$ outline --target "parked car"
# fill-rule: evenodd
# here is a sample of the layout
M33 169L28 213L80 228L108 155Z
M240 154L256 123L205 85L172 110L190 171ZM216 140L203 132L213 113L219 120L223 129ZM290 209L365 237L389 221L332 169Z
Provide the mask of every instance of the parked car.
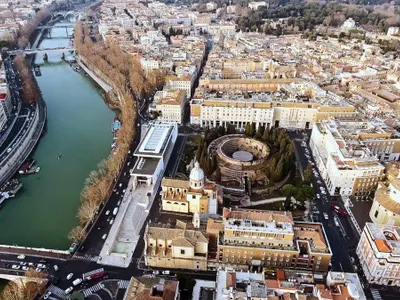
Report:
M59 269L57 265L54 265L53 267L55 271L59 271L57 270Z
M74 286L75 286L79 285L82 281L82 279L80 278L75 279L72 283Z
M104 234L102 237L103 240L105 240L107 236L107 234Z
M21 254L22 255L18 255L17 258L22 260L25 259L25 255Z
M107 216L110 214L110 210L107 210L105 214Z
M18 265L12 265L12 267L11 268L16 270L20 269L20 266Z
M69 273L66 278L68 280L69 280L73 277L73 273Z
M72 292L73 288L74 287L68 287L65 291L66 294L68 294Z

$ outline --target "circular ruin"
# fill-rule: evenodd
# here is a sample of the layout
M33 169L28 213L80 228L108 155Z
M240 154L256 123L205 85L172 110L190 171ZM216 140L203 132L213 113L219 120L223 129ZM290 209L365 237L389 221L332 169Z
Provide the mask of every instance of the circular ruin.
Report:
M226 135L215 140L210 143L208 150L209 153L216 156L221 173L223 181L228 182L236 182L240 185L242 185L245 178L251 181L266 181L266 175L264 171L265 167L268 163L270 149L268 145L255 139L239 134L233 134L231 135Z

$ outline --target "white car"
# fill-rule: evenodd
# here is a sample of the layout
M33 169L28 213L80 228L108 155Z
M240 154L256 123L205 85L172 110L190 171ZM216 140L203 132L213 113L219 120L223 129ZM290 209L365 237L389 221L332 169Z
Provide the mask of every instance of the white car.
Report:
M320 195L318 194L316 194L317 199L320 199Z
M68 280L69 280L73 277L73 273L69 273L66 278Z
M74 286L75 286L79 285L82 281L82 279L80 278L75 279L73 282L72 282Z
M102 237L103 240L105 240L107 236L107 234L104 234Z
M110 214L110 210L107 210L105 214L107 216Z
M323 213L324 218L327 220L329 219L328 214L327 213Z
M73 289L73 287L70 287L66 289L65 292L67 294L69 294Z
M334 222L337 227L340 227L339 220L338 222L337 217L334 217Z
M37 264L37 267L40 268L46 268L46 265L42 264L38 263L40 264Z
M20 269L20 266L18 265L12 265L12 267L11 268L16 270Z
M29 267L25 266L22 266L22 270L27 271L29 270Z
M55 271L59 271L57 270L59 269L57 265L55 265L53 266Z
M111 219L109 223L111 226L113 224L114 220L115 219Z

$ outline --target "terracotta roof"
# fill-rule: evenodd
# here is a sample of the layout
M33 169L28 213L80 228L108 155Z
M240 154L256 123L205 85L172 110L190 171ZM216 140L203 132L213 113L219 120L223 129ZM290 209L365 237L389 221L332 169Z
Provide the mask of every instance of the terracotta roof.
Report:
M236 286L236 272L228 272L226 275L226 288L230 289L228 288L232 287L235 288Z
M320 295L320 299L323 300L327 299L328 300L333 300L333 298L331 294L330 290L328 290L326 286L322 284L317 284L316 287L318 290Z
M265 281L266 287L269 289L278 289L280 286L278 280L273 280L269 279Z
M293 218L291 213L286 211L280 212L282 211L272 211L260 210L250 209L252 210L244 209L234 209L224 208L223 213L223 217L226 219L234 218L232 219L244 219L262 221L273 221L282 222L293 223Z
M387 243L387 241L385 240L384 240L379 239L375 240L375 243L377 247L380 252L391 252L391 249Z
M177 291L178 285L178 281L162 280L155 278L132 277L126 293L126 299L129 300L174 300ZM159 293L152 295L152 291L155 286L163 289Z

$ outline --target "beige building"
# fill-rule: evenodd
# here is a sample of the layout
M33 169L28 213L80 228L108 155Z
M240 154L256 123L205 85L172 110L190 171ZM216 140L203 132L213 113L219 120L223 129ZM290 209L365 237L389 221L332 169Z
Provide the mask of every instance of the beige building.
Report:
M204 173L196 161L194 168L191 170L189 180L176 179L170 178L163 178L161 184L162 188L161 197L163 211L167 211L187 213L217 214L217 209L218 197L222 197L222 192L213 183L206 183Z
M221 267L231 267L239 269L260 269L264 267L268 269L285 268L292 268L310 270L317 272L326 272L331 259L332 253L322 225L318 223L312 223L294 222L290 212L224 208L222 226L214 226L214 222L208 222L210 238L217 238L217 259ZM222 229L217 236L214 232L218 227Z
M315 123L311 134L310 145L314 158L322 177L327 185L328 193L332 195L355 196L361 198L370 197L376 189L379 181L383 176L384 168L377 157L372 153L367 146L360 141L348 137L343 129L341 119L330 119L322 122Z
M186 92L183 90L175 90L169 89L167 90L159 91L155 93L154 99L154 103L152 107L150 107L150 112L157 112L159 115L158 119L163 121L176 122L180 124L183 123L185 112L186 96Z
M390 186L387 187L381 183L375 194L374 200L369 214L372 221L377 224L384 224L391 225L400 226L400 178L397 178L388 185Z
M357 253L366 278L371 283L392 286L400 286L400 228L392 225L385 225L370 223L366 223L357 247Z
M179 281L168 280L156 278L132 277L130 281L125 294L123 300L180 300L179 287Z
M174 227L169 227L161 224L153 224L149 223L146 227L144 238L145 243L144 256L146 266L159 268L176 269L207 270L208 244L208 236L200 227L200 219L198 214L194 214L193 225L178 221Z

